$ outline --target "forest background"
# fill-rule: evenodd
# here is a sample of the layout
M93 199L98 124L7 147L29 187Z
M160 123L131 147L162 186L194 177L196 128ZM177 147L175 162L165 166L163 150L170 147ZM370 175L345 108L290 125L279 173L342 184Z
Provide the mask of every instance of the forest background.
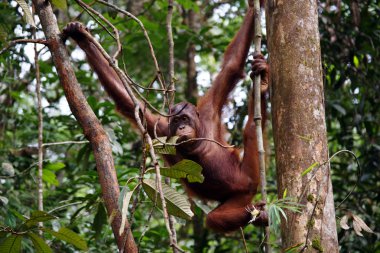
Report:
M330 155L340 150L350 150L357 156L361 166L360 170L350 155L341 155L331 160L331 166L335 203L339 204L356 185L355 190L336 211L337 220L350 212L357 214L376 232L376 225L380 223L380 64L380 8L378 0L356 1L319 1L319 16L329 151ZM10 48L0 55L0 159L0 227L16 227L20 225L22 215L28 216L37 209L37 164L38 118L36 90L36 75L33 44L20 44ZM116 246L104 209L93 156L89 145L85 143L72 143L49 146L44 151L44 208L58 218L49 223L52 228L68 227L83 238L91 252L115 252ZM193 101L210 86L211 80L218 70L223 51L240 25L246 9L245 1L182 1L175 1L172 24L175 48L176 101L186 100ZM112 148L120 185L124 186L129 178L138 177L142 151L140 138L128 123L115 112L113 103L108 99L85 60L83 53L72 44L68 42L77 77L91 107L105 128L112 143ZM42 91L43 121L43 142L48 143L84 140L83 132L70 112L47 48L38 44ZM122 58L129 75L140 84L149 84L155 71L144 35L137 24L101 5L94 5L96 9L120 29L123 46ZM161 69L168 79L168 45L165 27L166 21L167 0L128 0L113 2L118 6L131 12L141 20L149 34ZM196 217L191 223L178 220L177 229L178 244L187 251L202 252L234 252L243 247L240 234L222 236L204 229L204 214L199 206L193 205ZM143 252L164 252L169 249L167 232L160 211L155 210L149 219L153 204L141 193L141 199L133 217L133 232ZM23 38L32 38L33 28L23 19L24 13L15 1L0 2L0 50L13 40ZM247 96L251 80L247 78L237 87L225 112L225 123L231 134L228 139L233 145L241 146L243 125L247 111ZM69 1L67 8L56 8L55 12L60 28L76 18L88 26L108 52L115 52L115 41L73 1ZM352 230L338 228L340 252L380 252L379 235L366 233L361 237ZM273 143L270 124L268 124L266 151L268 158L268 194L273 197L277 195L276 190ZM250 252L254 252L262 240L262 231L249 226L245 231ZM73 252L77 250L73 245L53 239L50 246L58 252ZM162 105L162 97L151 91L145 97L159 109ZM32 248L32 243L27 241L22 246L29 252ZM171 186L183 191L179 182L174 181ZM37 38L43 38L42 30L36 29ZM263 48L265 54L266 39L264 35Z

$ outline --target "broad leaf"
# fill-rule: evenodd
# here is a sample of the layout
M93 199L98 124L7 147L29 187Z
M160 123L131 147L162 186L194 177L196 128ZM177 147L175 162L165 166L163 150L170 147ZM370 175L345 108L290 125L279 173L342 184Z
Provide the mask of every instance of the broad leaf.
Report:
M22 236L12 234L3 241L0 245L0 252L15 253L20 253L21 249L21 242Z
M30 25L34 27L36 27L32 14L30 11L29 7L25 0L16 0L16 1L22 9L24 13L24 16L23 16L26 22Z
M195 182L203 183L204 179L204 178L201 172L202 172L202 167L197 163L193 161L184 159L176 164L169 168L165 168L165 167L160 169L161 174L167 177L174 178L187 178L187 179L190 183Z
M43 222L51 220L56 219L56 217L46 212L40 211L33 211L30 218L26 220L25 224L29 227L36 225L39 222Z
M98 206L97 212L95 216L93 221L92 228L95 234L95 239L97 239L101 234L101 232L104 224L105 225L107 222L107 216L103 203L99 203Z
M27 235L29 236L34 246L35 251L38 253L51 253L52 251L52 250L46 243L42 238L35 234L31 232L30 231Z
M67 8L67 1L65 0L52 0L53 5L59 9L64 10L68 9Z
M364 236L361 234L361 230L363 230L369 233L373 233L372 229L370 229L367 225L359 216L355 215L353 215L353 226L355 231L357 235L362 236Z
M43 175L42 177L43 181L45 181L46 182L54 185L57 186L59 185L59 182L56 177L55 173L49 170L44 169L43 171Z
M123 233L126 220L127 216L128 209L129 203L134 191L136 188L131 191L130 192L128 186L125 186L122 191L119 197L118 203L119 205L119 209L121 213L122 217L122 219L119 231L119 235L121 235Z
M178 136L175 136L171 137L168 141L166 136L162 137L158 137L158 138L153 140L153 147L156 153L159 154L165 154L174 155L176 154L176 150L175 145L178 138Z
M87 250L88 249L86 241L80 236L78 234L67 228L62 227L58 232L48 229L45 228L44 231L45 231L56 237L56 238L66 242L73 245L79 249L83 250Z
M44 170L45 169L53 171L58 171L64 168L65 168L66 165L64 163L60 162L55 162L57 163L50 163L44 166Z
M348 223L347 225L348 220L348 216L346 215L344 215L340 221L340 225L342 229L348 230L349 228Z
M165 184L162 184L163 193L166 203L167 209L170 214L181 218L190 220L194 215L190 208L190 204L188 201L187 197L177 192ZM162 205L158 190L157 189L155 180L148 179L144 179L143 184L143 188L145 192L152 201L156 201L157 206L162 209Z

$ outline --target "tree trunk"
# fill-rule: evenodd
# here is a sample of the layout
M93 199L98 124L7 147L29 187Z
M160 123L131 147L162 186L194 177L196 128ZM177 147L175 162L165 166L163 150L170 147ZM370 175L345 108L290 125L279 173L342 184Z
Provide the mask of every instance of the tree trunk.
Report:
M187 66L186 70L187 78L187 86L185 92L185 96L188 101L193 103L195 104L197 100L198 96L197 74L195 60L196 51L194 42L190 41L186 52ZM186 14L186 22L189 28L192 32L195 32L196 27L195 22L195 17L196 13L192 10L188 10Z
M33 2L47 40L49 41L49 48L52 54L53 61L62 85L71 110L74 115L83 129L86 137L90 142L93 150L102 191L103 197L109 216L113 217L111 225L119 248L131 253L137 252L137 248L134 241L128 222L125 224L125 228L121 236L119 233L119 229L121 225L121 217L117 203L120 192L113 161L112 152L109 140L103 128L88 104L80 88L67 53L64 43L61 39L60 34L56 20L49 2L44 0L33 0Z
M268 48L270 57L271 79L271 92L273 127L274 135L279 196L283 196L285 189L288 196L296 198L304 206L301 214L287 212L287 222L283 221L281 226L283 250L298 245L301 251L314 252L338 252L338 247L333 197L329 165L323 163L328 160L328 152L326 132L321 60L318 22L317 1L301 0L275 1L268 0L266 12L267 22ZM321 167L315 166L311 172L301 177L302 172L314 163L325 164Z

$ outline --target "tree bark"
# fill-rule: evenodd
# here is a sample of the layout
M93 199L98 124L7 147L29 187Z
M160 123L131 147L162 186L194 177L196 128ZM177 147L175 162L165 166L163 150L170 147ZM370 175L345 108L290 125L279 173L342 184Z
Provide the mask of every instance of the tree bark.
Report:
M103 128L88 104L80 88L74 72L67 52L64 44L60 37L60 32L49 1L41 0L32 0L41 22L44 33L49 43L49 48L63 89L71 110L77 120L83 129L86 137L91 143L93 150L104 200L109 216L113 217L111 226L119 249L123 249L126 252L137 252L137 248L128 223L121 224L121 217L117 203L120 192L114 165L110 143L108 138ZM119 236L119 229L121 225L126 225L123 234Z
M284 191L287 190L288 196L295 197L304 207L301 214L287 212L288 222L283 221L281 226L283 250L301 244L300 251L315 252L338 252L338 247L334 206L329 166L326 164L320 167L316 166L311 172L301 177L301 173L315 163L322 164L328 160L328 152L326 132L321 60L318 22L317 1L301 0L275 1L268 0L266 10L268 42L268 49L270 58L271 78L271 92L273 127L274 135L279 196L283 196Z
M195 104L197 100L198 96L197 74L195 60L196 51L194 42L190 41L188 45L186 53L187 65L186 69L187 79L187 86L185 92L186 99L190 102L191 102ZM186 15L186 22L189 28L192 32L195 32L196 28L195 21L195 13L193 10L189 10L185 15Z

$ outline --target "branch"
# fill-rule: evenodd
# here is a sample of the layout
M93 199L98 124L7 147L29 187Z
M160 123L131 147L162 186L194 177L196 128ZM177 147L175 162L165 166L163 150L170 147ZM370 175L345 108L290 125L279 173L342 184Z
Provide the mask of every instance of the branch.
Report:
M143 24L139 19L129 12L126 11L112 4L102 0L97 0L97 2L101 3L116 10L117 11L127 16L136 22L137 22L140 27L143 31L144 37L146 38L150 51L156 70L158 79L162 89L166 88L165 87L163 79L161 70L160 70L156 56L149 36Z
M34 43L47 45L49 44L47 40L41 39L19 39L11 41L10 40L9 44L2 49L0 51L0 55L4 53L6 51L11 47L12 47L17 44Z
M254 120L256 128L257 143L258 147L259 159L260 179L262 200L266 201L267 199L266 183L265 158L265 152L263 142L262 124L261 105L261 79L260 75L256 75L254 79ZM262 35L261 22L261 8L259 0L254 0L255 22L254 40L255 52L256 54L261 53L261 39ZM270 231L268 225L265 229L265 252L270 253L271 249L269 240L270 238ZM265 212L265 205L264 207L263 207ZM270 221L267 222L270 224Z
M173 105L172 104L174 100L175 91L175 87L174 82L175 84L174 69L174 44L172 30L172 26L173 6L173 0L168 0L168 10L166 22L167 35L168 39L169 57L169 74L170 78L169 82L169 90L171 90L174 92L170 92L169 97L169 105Z
M38 61L39 53L37 47L37 43L34 43L34 56L36 76L36 89L37 101L38 123L38 165L37 188L37 194L38 210L43 212L43 178L42 180L43 174L43 114L41 90L40 66ZM33 38L36 39L36 28L32 27ZM37 224L41 227L44 225L41 221ZM42 235L42 230L38 230L41 237Z
M168 10L166 20L166 25L168 41L169 59L169 74L170 78L169 83L169 90L173 91L169 93L164 93L164 96L167 96L166 103L167 101L170 110L171 106L174 101L175 90L174 81L175 81L174 74L174 44L172 30L173 3L173 0L168 0ZM181 251L177 245L177 236L175 228L175 220L173 216L169 214L169 225L172 235L173 242L172 247L173 253L177 253ZM165 181L170 186L170 178L166 178ZM162 105L165 106L165 103ZM156 129L156 124L155 127Z

